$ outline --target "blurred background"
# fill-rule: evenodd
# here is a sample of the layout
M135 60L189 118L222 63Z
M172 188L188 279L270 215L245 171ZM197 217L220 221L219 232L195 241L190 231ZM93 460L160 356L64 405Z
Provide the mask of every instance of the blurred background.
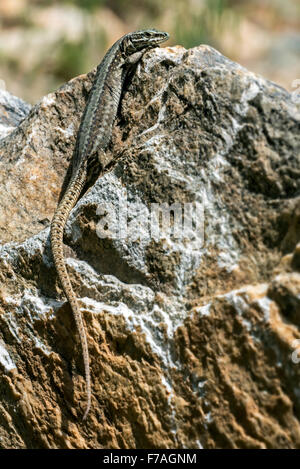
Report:
M171 46L178 44L190 48L204 43L213 46L223 54L291 91L300 83L300 0L85 0L0 0L0 87L5 89L31 103L35 103L44 95L52 91L66 81L75 76L87 72L97 65L110 45L127 32L148 27L165 30L170 33L170 39L167 44Z

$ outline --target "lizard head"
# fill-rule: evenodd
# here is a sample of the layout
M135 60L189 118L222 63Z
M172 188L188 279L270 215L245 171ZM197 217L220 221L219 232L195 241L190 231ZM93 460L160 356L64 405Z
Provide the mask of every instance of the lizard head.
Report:
M124 37L124 47L127 52L131 53L147 48L151 48L155 47L159 44L166 41L169 37L169 34L166 32L158 31L154 29L149 29L147 30L143 30L130 33Z

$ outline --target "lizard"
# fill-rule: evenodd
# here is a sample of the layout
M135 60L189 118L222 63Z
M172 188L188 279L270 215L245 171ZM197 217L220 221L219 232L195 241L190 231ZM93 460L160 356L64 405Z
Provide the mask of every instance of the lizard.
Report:
M50 228L50 237L52 254L56 271L65 295L71 307L80 339L84 366L86 387L86 408L82 419L85 420L90 410L91 404L91 388L90 365L87 337L81 312L68 273L64 258L63 247L63 237L64 229L71 211L75 206L89 180L94 177L95 167L102 160L96 156L99 151L104 152L110 141L114 122L117 115L125 78L132 66L138 62L146 51L157 46L168 39L168 33L151 29L129 33L123 36L111 46L98 66L90 93L81 120L71 163L71 175L65 192L55 211Z

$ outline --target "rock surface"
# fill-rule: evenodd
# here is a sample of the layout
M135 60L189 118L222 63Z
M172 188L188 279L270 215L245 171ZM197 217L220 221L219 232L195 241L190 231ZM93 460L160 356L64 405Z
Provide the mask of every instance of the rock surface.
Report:
M300 111L288 92L239 66L206 45L187 51L180 47L153 50L145 54L125 90L103 174L72 211L65 235L67 266L85 320L90 351L93 395L91 413L86 423L81 420L86 395L81 350L72 315L57 281L49 246L49 224L65 180L81 116L94 73L76 78L29 110L25 104L21 123L12 116L13 128L0 139L1 188L0 253L0 448L300 448L300 265ZM170 217L173 230L155 224L161 206L174 207ZM179 225L183 213L186 225Z

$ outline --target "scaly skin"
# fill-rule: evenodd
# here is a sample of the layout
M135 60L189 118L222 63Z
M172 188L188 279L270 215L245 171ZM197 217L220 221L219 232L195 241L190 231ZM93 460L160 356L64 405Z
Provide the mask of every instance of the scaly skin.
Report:
M63 232L71 210L75 205L85 185L91 176L89 172L95 159L95 153L99 150L105 150L111 138L112 130L117 113L125 77L130 67L138 61L147 50L154 47L168 39L168 34L154 30L146 30L127 34L120 39L111 47L98 67L85 110L81 121L72 163L72 173L70 181L64 196L58 206L51 223L51 230L50 234L52 251L56 270L65 294L71 306L80 338L84 362L87 396L87 404L83 419L87 418L91 405L91 385L88 348L86 334L80 309L68 275L63 252Z

